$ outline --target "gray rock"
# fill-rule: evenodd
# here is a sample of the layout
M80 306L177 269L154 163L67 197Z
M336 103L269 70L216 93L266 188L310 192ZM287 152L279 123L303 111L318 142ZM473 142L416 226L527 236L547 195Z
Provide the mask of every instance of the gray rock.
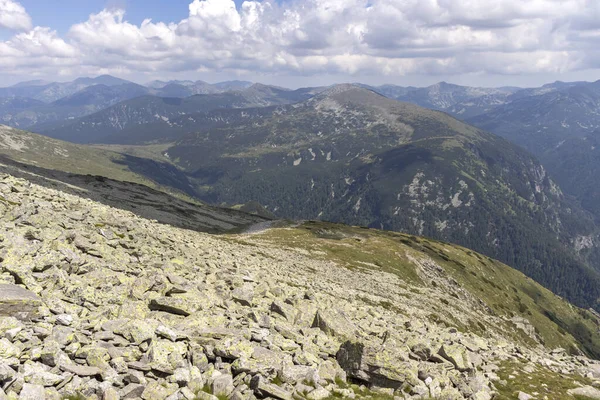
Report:
M64 364L60 366L60 370L74 374L78 376L86 377L91 376L95 376L99 375L103 372L100 368L96 367L85 366L74 364Z
M14 317L21 320L27 320L39 316L39 307L43 304L40 298L32 292L16 285L8 284L0 284L0 316L5 316Z
M529 400L533 399L533 396L524 392L520 391L519 391L517 396L518 400Z
M194 399L195 400L219 400L219 398L218 397L208 393L201 391L197 393Z
M375 348L358 342L346 341L340 348L336 357L339 364L349 377L359 379L370 383L376 386L384 388L399 388L406 382L418 383L418 369L405 361L406 357L396 349L392 348Z
M250 383L250 388L261 396L265 397L269 396L280 400L293 400L292 394L276 385L272 384L267 381L259 375L255 375L252 379Z
M142 393L144 392L145 388L143 385L135 384L130 384L121 389L120 394L120 395L123 400L128 399L134 399L141 398Z
M320 329L329 336L334 336L343 339L348 340L356 337L357 332L357 328L341 311L319 310L315 315L312 325L312 327L316 327Z
M331 393L323 387L320 387L316 389L307 394L306 398L310 400L322 400L327 398L331 396Z
M591 386L584 386L577 388L568 390L568 394L572 396L577 397L588 399L600 399L600 390ZM523 399L518 399L521 400Z
M253 287L244 285L233 290L232 295L233 300L240 304L244 306L251 306L253 301L254 296Z
M46 398L44 386L26 383L25 382L19 396L19 400L45 400Z
M151 301L149 306L150 310L158 311L162 311L177 315L188 316L202 309L202 304L196 299L188 297L160 297Z
M102 398L102 400L120 400L120 397L118 393L115 388L110 387L104 391Z
M440 349L438 353L439 355L453 364L457 370L463 372L467 371L472 370L473 367L469 359L467 351L463 346L459 345L448 345L444 344Z
M66 326L70 326L73 322L73 318L71 315L67 314L61 314L56 316L56 322L62 325Z
M7 381L11 379L15 376L16 372L16 371L4 362L0 360L0 381Z
M228 374L223 374L212 379L211 386L212 393L217 396L228 396L232 393L235 388L233 384L233 377Z

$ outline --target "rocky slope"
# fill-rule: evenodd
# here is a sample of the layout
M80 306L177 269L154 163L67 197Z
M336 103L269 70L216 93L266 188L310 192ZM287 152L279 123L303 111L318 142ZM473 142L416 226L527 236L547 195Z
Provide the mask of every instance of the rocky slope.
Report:
M510 268L466 249L417 237L318 223L264 226L247 234L216 236L172 227L0 172L0 398L19 399L231 399L427 398L450 399L534 398L573 399L582 394L598 396L596 377L600 377L600 364L582 354L598 354L598 322L594 314L573 307Z

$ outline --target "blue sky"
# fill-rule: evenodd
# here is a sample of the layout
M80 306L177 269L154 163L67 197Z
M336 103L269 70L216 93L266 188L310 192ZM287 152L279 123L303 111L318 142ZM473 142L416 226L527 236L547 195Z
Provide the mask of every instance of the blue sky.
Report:
M141 82L156 79L200 79L209 81L239 79L290 86L310 86L341 82L390 83L405 85L426 85L441 81L480 86L533 86L556 80L598 80L600 76L600 1L594 0L321 0L255 0L243 11L240 6L243 0L1 0L0 5L0 86L28 79L66 80L79 76L110 74ZM151 19L152 23L140 26L144 19Z
M118 7L126 10L126 20L139 25L146 17L158 21L178 22L188 16L188 7L191 0L63 0L58 0L61 7L57 7L57 2L50 0L21 0L20 3L25 7L32 18L35 25L50 26L62 33L66 33L72 24L86 20L91 13L96 13L105 8ZM235 0L238 7L244 0Z

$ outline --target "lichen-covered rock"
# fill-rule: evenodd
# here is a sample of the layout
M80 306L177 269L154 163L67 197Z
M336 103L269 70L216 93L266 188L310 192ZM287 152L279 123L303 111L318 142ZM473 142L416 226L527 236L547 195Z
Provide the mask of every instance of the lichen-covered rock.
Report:
M156 311L162 311L178 315L188 316L196 312L202 308L202 303L197 299L189 297L160 297L150 301L149 308Z
M472 370L472 365L469 359L467 350L463 346L457 345L452 345L444 344L437 353L445 359L449 361L454 365L456 369L462 372Z
M418 383L418 379L417 375L418 371L417 366L410 363L402 352L397 349L383 348L376 348L359 342L347 341L341 347L337 355L337 360L339 364L350 377L362 380L370 383L379 387L399 389L404 383Z
M357 336L357 328L349 320L346 315L341 312L333 310L319 310L315 315L312 326L320 329L328 335L337 337L341 339L351 339Z
M270 397L281 400L292 400L293 398L292 394L276 385L268 382L264 378L259 375L255 375L252 379L250 383L250 387L256 392L260 395L264 397Z
M39 308L42 304L41 298L40 298L34 293L16 285L0 283L0 317L14 317L21 320L27 320L39 315Z

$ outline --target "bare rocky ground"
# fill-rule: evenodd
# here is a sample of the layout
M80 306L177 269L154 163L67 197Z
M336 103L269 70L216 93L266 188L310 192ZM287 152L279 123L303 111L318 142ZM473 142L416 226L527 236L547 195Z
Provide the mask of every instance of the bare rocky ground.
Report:
M412 268L405 277L365 262L364 268L349 268L315 246L288 239L295 228L252 229L250 234L216 236L166 225L72 194L42 186L7 174L0 174L0 399L193 399L327 399L331 398L468 399L517 398L521 399L600 398L595 379L600 376L600 364L582 355L567 355L565 350L542 345L543 341L525 318L509 320L494 313L481 299L464 288L430 257L408 247L399 247L396 254ZM480 335L461 328L474 321L486 327ZM432 311L453 316L454 326L446 319L432 320Z

